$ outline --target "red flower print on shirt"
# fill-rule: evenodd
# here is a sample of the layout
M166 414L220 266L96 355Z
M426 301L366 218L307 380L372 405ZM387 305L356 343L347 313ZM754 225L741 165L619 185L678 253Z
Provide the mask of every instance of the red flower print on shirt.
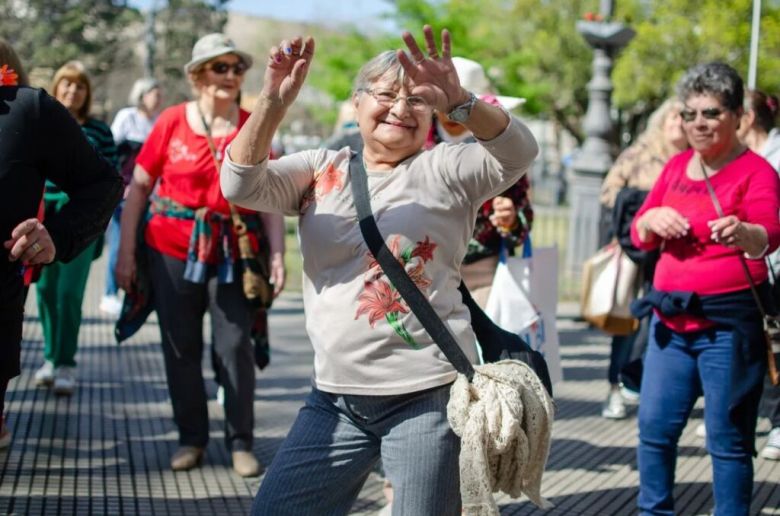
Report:
M409 310L400 302L400 297L396 291L385 281L374 281L376 282L366 284L363 293L358 297L359 305L356 315L356 319L364 314L368 314L369 323L372 328L375 327L376 322L384 318L390 313L397 312L408 313Z
M370 327L374 328L377 321L385 318L397 334L412 348L418 350L419 346L400 320L399 314L408 314L410 310L395 288L386 277L379 264L370 252L366 254L368 259L368 269L364 277L364 290L358 297L358 307L355 318L368 314ZM401 265L418 288L425 294L433 282L425 273L425 263L433 259L433 253L437 245L426 236L424 241L401 250L401 235L395 235L389 239L388 248Z
M0 67L0 86L18 86L18 74L11 67L10 69L6 63Z
M433 259L433 253L438 244L430 242L429 238L430 237L426 236L424 242L417 242L417 245L411 254L412 257L419 256L425 263Z
M344 188L344 173L330 162L323 171L315 173L314 178L311 184L303 195L299 204L299 213L302 214L315 202L321 200L330 193L335 190L340 191Z
M318 200L325 196L335 189L339 191L343 190L344 184L343 178L344 173L330 163L323 172L316 177L316 185L315 190Z

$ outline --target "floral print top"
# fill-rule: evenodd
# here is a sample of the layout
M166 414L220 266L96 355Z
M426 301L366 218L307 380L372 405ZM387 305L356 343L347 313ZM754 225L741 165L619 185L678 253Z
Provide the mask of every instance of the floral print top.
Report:
M320 391L343 394L395 395L451 384L457 373L435 344L368 251L358 225L349 182L351 150L347 147L337 151L324 149L304 151L253 166L240 166L226 158L221 173L221 188L226 198L248 209L298 215L300 245L303 256L303 291L307 331L315 351L314 382ZM514 118L505 131L492 141L459 145L442 145L410 156L389 172L367 171L372 210L379 229L391 251L432 304L468 357L476 363L475 337L471 329L468 311L457 288L460 281L460 267L473 233L476 213L485 201L513 185L526 172L537 152L537 144L528 129Z

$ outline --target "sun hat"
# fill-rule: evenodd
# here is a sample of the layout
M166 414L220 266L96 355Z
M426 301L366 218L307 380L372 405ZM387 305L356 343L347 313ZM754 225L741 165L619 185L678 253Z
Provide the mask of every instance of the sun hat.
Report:
M232 53L237 55L245 62L248 67L251 67L253 60L251 55L238 49L232 39L221 33L211 33L200 38L193 47L192 52L192 59L184 67L185 73L190 73L198 66L218 56Z
M488 96L492 96L496 98L501 106L508 110L512 110L526 102L525 98L496 95L494 90L489 81L482 65L472 60L460 57L453 57L452 61L461 84L463 88L473 93L478 97Z

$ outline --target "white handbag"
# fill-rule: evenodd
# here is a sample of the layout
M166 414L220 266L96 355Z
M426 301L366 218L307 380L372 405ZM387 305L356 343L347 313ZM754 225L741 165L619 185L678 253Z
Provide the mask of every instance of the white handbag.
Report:
M583 264L581 303L582 317L596 327L614 335L629 335L638 329L638 320L631 315L630 308L631 302L636 299L639 288L639 268L627 255L615 240L601 249Z
M557 247L532 247L530 234L524 242L522 256L508 257L503 249L501 254L485 309L485 313L499 326L520 336L535 350L543 353L553 385L563 380L556 320L558 291L558 254Z

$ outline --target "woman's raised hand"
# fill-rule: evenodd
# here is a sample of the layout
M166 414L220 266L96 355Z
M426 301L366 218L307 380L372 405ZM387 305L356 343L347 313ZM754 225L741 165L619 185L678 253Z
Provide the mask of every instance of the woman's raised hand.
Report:
M432 29L428 24L423 27L427 55L422 52L414 38L409 32L403 32L402 37L409 51L408 55L402 50L397 51L398 58L412 84L410 94L421 96L439 112L448 113L455 107L466 102L469 94L462 88L451 58L451 39L450 34L445 28L441 34L441 53L438 52Z
M314 55L315 44L312 37L303 38L299 36L288 40L283 40L279 45L271 48L265 73L262 94L273 102L288 106L294 101L304 82Z

